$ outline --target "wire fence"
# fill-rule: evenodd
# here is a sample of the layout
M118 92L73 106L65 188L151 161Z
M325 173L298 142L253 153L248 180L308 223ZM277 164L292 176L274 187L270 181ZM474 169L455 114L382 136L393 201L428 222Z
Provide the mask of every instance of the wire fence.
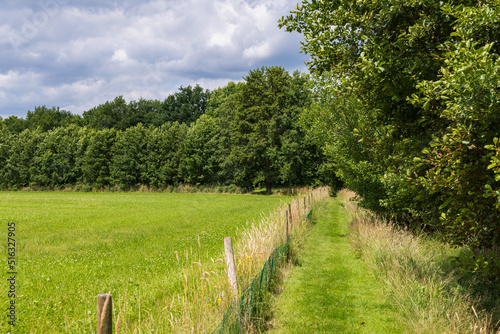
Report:
M222 320L211 334L232 334L252 332L261 332L265 331L267 321L266 316L268 312L270 293L277 282L278 275L280 266L288 260L290 247L289 229L287 224L286 227L286 242L275 248L264 265L262 270L257 274L249 285L243 291L240 296L236 297L226 310ZM310 194L302 198L304 210L300 215L300 209L301 205L299 199L296 198L297 220L300 220L299 216L304 217L308 221L312 215L313 193L318 199L330 196L327 188L321 188L314 191ZM293 225L291 205L289 205L288 214L286 220L288 224L288 218ZM305 209L309 207L308 211Z
M289 245L289 241L275 249L264 265L262 270L256 276L248 287L243 291L242 295L237 297L227 309L221 322L213 332L213 334L224 334L243 333L252 329L262 329L265 325L265 318L264 316L269 296L269 291L271 291L275 282L279 268L287 260Z

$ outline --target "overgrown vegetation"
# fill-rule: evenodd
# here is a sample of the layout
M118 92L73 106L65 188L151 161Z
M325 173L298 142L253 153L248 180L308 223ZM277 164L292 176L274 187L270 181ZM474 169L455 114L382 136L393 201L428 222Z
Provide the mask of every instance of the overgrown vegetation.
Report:
M500 9L496 0L479 1L461 0L435 1L431 0L359 1L344 0L340 1L305 1L280 22L281 27L304 34L302 50L312 56L309 65L315 79L313 103L303 120L314 136L323 143L337 174L349 189L354 190L363 200L362 205L404 226L425 228L443 237L445 241L458 245L468 244L489 256L476 257L474 267L489 272L491 278L499 277L500 211L499 141L500 107L499 101Z
M500 303L498 286L477 284L477 277L471 276L458 265L456 260L465 254L470 254L470 249L466 246L458 248L440 242L423 233L418 234L399 227L359 207L352 194L344 190L340 195L353 218L351 229L352 244L379 279L385 283L385 289L400 316L405 319L405 332L410 333L499 333Z

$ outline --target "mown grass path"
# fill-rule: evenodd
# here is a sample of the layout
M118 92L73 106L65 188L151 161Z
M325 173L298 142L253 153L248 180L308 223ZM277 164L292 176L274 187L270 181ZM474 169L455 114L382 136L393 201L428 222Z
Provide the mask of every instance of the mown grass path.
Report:
M339 199L334 198L329 200L325 208L315 218L315 224L307 240L297 266L285 277L284 290L274 301L271 333L404 333L404 326L391 305L384 296L381 283L365 266L350 244L348 233L349 218Z

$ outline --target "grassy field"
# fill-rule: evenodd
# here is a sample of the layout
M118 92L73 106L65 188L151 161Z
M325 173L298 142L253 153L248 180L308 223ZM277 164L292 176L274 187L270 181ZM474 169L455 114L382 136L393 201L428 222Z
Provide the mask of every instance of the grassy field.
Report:
M216 259L223 255L223 237L236 236L238 229L242 230L248 221L260 221L262 213L267 214L289 198L276 196L193 194L125 193L8 192L0 192L0 221L3 232L3 255L7 248L7 222L16 222L16 314L18 322L14 328L8 325L5 315L0 318L0 333L95 333L96 294L112 291L115 309L126 308L127 320L121 322L132 324L141 318L159 322L152 317L162 316L162 311L178 290L181 279L179 272L178 256L185 258L185 251L203 253L205 257ZM6 297L8 286L6 282L0 286L0 295ZM9 301L2 297L0 301L0 308L6 311ZM5 256L2 276L7 276L7 260Z

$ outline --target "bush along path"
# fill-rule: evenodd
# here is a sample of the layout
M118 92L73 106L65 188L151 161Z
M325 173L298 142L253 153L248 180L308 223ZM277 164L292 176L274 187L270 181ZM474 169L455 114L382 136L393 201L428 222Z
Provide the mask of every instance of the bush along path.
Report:
M316 210L313 217L314 225L293 269L285 274L283 290L273 301L273 317L269 324L269 333L404 333L403 320L399 318L395 310L383 293L383 282L377 280L351 246L348 234L349 217L338 198L332 198L326 202L325 207L320 210Z

